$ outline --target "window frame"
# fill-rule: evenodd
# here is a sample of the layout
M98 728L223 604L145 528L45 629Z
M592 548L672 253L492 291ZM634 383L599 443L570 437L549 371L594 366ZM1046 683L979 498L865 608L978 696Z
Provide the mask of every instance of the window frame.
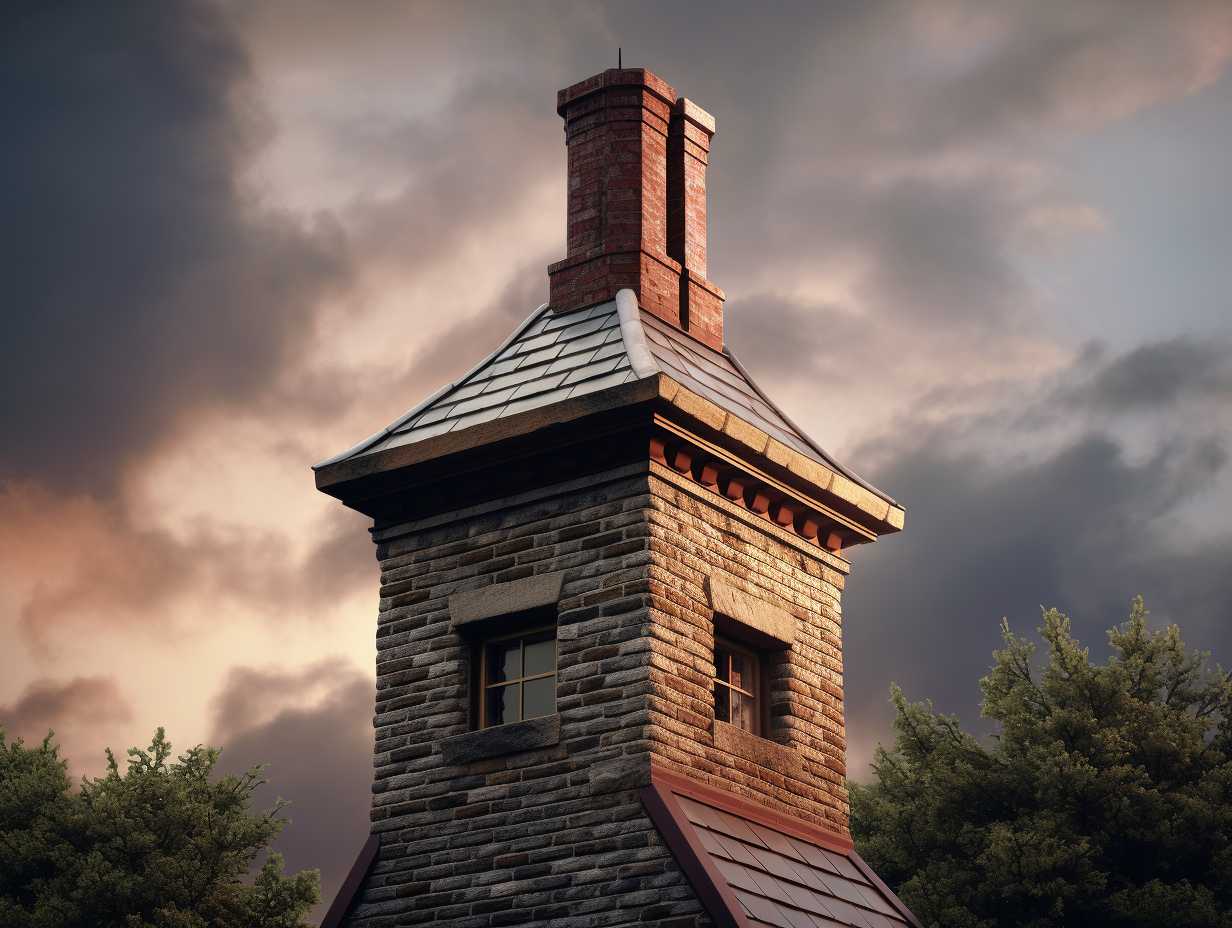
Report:
M730 695L728 702L728 719L723 719L718 716L717 698L712 690L712 703L716 721L729 725L758 737L767 738L768 728L768 687L766 655L761 649L728 636L716 634L714 639L713 680L714 687L722 686L739 693L753 700L752 727L745 728L731 720ZM728 677L730 681L730 654L743 656L752 670L752 686L747 688L735 686L719 677L718 654L721 650L729 653Z
M475 731L484 731L504 725L528 721L524 714L524 689L519 691L519 719L492 723L488 721L487 697L489 689L507 688L515 685L522 688L527 681L552 678L556 682L559 672L559 643L556 623L532 625L499 635L480 636L474 646L477 664L477 681L474 716L476 721ZM525 672L525 639L534 637L548 632L553 645L553 665L551 671L527 676L523 674L515 678L494 683L489 683L489 649L494 645L515 639L520 641L521 669ZM553 686L552 712L531 717L531 720L548 717L556 713L556 685Z

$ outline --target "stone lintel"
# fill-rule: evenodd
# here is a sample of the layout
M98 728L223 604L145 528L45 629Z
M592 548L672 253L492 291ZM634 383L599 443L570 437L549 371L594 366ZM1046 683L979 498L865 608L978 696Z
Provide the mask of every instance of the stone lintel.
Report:
M559 601L564 572L554 572L494 584L475 590L455 593L450 596L448 601L452 628L456 629L470 624L503 616L554 605Z
M783 648L788 648L795 642L797 621L794 616L783 609L742 591L729 583L709 577L706 584L711 606L714 612L756 632Z

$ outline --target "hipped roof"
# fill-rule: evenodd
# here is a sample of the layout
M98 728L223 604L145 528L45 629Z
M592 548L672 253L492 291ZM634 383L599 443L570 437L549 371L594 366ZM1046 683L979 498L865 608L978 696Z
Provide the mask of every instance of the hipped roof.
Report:
M380 431L346 451L314 466L317 471L505 418L615 388L631 382L664 375L783 446L847 478L894 509L900 509L893 499L839 463L801 430L765 394L729 350L716 351L638 307L634 293L626 289L612 301L566 313L554 313L546 304L538 308L491 354L461 378L443 388Z

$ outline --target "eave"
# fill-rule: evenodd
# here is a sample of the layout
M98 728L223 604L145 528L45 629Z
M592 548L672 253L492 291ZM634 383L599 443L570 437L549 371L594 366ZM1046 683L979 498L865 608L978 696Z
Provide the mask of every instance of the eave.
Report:
M450 472L450 462L467 460L467 470L502 467L510 458L557 452L576 442L596 440L596 429L643 429L650 440L644 448L649 460L658 460L758 514L835 552L902 529L905 511L839 473L781 443L754 426L660 373L612 388L408 444L323 465L316 472L317 488L374 517L381 513L383 497L432 473L436 481ZM490 446L491 456L479 453Z

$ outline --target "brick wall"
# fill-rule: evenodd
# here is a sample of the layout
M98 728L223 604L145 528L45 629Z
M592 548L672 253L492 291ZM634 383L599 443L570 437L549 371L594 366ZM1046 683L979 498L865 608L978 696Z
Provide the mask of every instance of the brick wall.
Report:
M637 795L654 761L716 786L754 797L846 834L839 600L847 563L655 464L637 464L507 500L374 531L381 568L373 828L382 846L347 924L367 926L439 923L460 926L547 924L560 927L638 924L686 928L708 924L694 894L644 812ZM563 575L558 609L558 740L490 757L454 756L471 728L471 646L450 626L449 595L556 571ZM714 721L711 682L714 636L706 578L717 579L789 611L797 620L796 642L777 664L771 683L772 745Z
M647 522L650 535L649 573L653 640L650 717L655 759L708 783L766 800L828 829L848 835L843 704L840 600L848 562L781 530L655 463L652 468ZM780 750L713 721L712 689L714 630L705 584L707 577L717 578L790 611L797 619L797 639L775 664L771 682L771 739L784 747Z
M455 926L550 924L561 928L637 924L686 928L707 923L692 892L642 810L636 789L646 781L651 654L647 475L643 464L506 501L498 508L484 507L375 531L383 581L377 632L378 678L373 831L380 836L381 849L347 924L367 926L440 923ZM469 728L470 650L450 627L448 595L535 574L564 571L558 619L559 743L484 759L446 761L442 747Z

